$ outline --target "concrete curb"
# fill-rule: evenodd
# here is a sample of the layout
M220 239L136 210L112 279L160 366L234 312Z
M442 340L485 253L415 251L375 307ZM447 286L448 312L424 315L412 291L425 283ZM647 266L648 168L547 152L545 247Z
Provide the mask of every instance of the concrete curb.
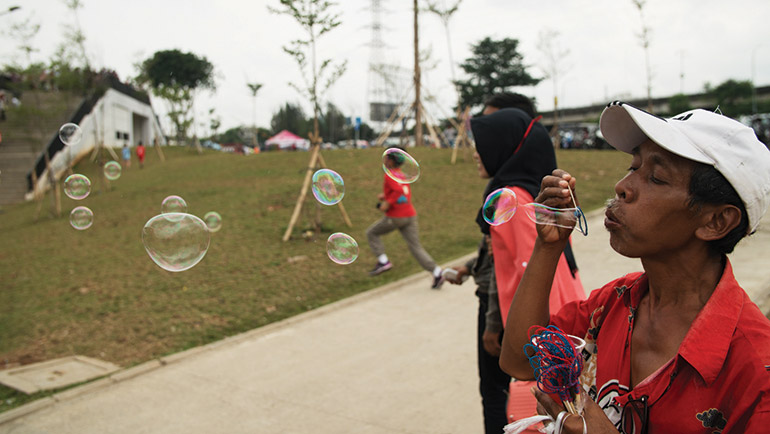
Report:
M49 396L31 402L0 414L0 425L37 411L51 406L57 402L54 398Z
M0 414L0 426L19 418L49 407L61 402L81 396L142 375L216 349L238 344L245 341L269 335L280 331L300 322L330 313L365 300L382 296L406 285L422 279L426 279L426 291L428 287L426 274L420 272L396 281L346 298L294 316L204 345L151 360L135 366L121 370L110 375L47 397L36 400ZM443 264L442 267L453 266L463 264L476 255L476 251Z

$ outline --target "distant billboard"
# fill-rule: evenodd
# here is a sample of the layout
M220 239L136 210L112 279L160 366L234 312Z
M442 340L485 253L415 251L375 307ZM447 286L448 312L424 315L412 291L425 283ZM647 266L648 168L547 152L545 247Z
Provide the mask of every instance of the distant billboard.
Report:
M384 122L388 120L394 111L397 111L398 105L394 103L375 103L370 103L370 120L376 122Z

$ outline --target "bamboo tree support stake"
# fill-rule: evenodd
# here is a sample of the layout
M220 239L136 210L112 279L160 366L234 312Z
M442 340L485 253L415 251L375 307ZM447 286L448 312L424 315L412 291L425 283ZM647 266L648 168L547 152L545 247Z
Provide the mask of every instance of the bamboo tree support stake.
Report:
M157 152L162 163L165 163L165 157L160 145L157 137L155 137L154 140L154 146Z
M399 112L399 110L394 110L389 118L387 122L386 127L377 139L375 143L376 147L382 146L384 142L389 136L393 130L394 126L398 124L406 115L411 108L406 109L406 110ZM397 119L394 118L398 115Z
M425 106L420 102L420 106L424 120L429 131L429 134L434 142L440 147L442 142L443 135L439 135L436 133L436 129L433 124L432 119L428 114L424 107Z
M67 166L66 175L68 176L73 174L73 162L71 154L71 147L67 145Z
M393 130L394 126L401 122L407 114L411 111L414 106L410 104L410 107L402 111L397 119L391 123L389 123L384 132L379 136L381 137L377 139L376 146L381 146ZM392 114L391 118L394 116ZM396 112L392 113L395 114Z
M302 208L303 203L309 187L314 168L316 167L316 163L318 159L320 148L320 143L314 143L312 146L311 156L300 193L288 225L287 229L282 238L284 242L288 241L291 235L292 230L298 219Z
M58 218L61 214L61 196L59 188L58 182L53 172L53 170L50 164L50 160L47 149L44 153L45 161L49 179L50 189L52 193L52 202L53 208L52 213Z
M470 141L467 136L466 125L466 121L470 108L471 107L466 106L459 123L459 128L458 132L453 149L451 160L451 164L454 165L456 162L457 153L457 149L462 146L464 142L468 141L468 145L470 148Z
M389 117L386 124L386 128L382 131L375 141L375 146L381 146L382 144L389 135L392 130L393 126L393 119L398 115L398 110L394 110Z
M104 170L104 167L106 163L103 152L99 152L98 161L98 165L100 168L100 172L99 177L101 182L100 185L100 194L103 189L107 191L111 191L112 190L110 181L108 180Z
M102 141L97 141L93 151L90 158L90 162L95 162L98 155L100 157L102 152L105 148L113 158L115 162L120 160L114 150L110 147L106 146Z
M37 189L38 179L35 168L33 168L32 175L33 199L37 203L36 209L34 215L34 221L37 221L42 207L42 195L39 194Z

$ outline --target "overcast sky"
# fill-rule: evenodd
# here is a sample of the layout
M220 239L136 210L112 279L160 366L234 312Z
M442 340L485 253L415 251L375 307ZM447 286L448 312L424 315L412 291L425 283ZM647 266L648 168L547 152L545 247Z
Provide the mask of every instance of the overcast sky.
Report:
M134 0L130 2L111 0L84 0L78 15L93 66L114 69L122 79L136 75L135 64L159 50L178 49L206 57L215 67L217 92L200 94L195 106L202 124L210 108L214 108L224 129L254 122L268 128L271 116L285 103L303 100L287 82L301 82L297 65L282 49L290 40L306 36L290 17L269 13L267 5L278 6L278 0ZM471 45L488 36L494 39L516 38L532 74L542 77L545 60L537 45L539 32L551 29L559 32L558 43L570 52L560 64L569 69L561 78L557 91L560 107L572 107L624 98L646 97L645 61L638 37L642 25L639 14L631 0L556 0L542 1L464 0L450 22L451 55L456 65L469 56ZM750 80L753 74L757 85L770 85L770 3L766 0L647 0L644 10L646 23L651 30L650 59L653 73L652 90L654 97L702 91L704 83L718 84L727 79ZM342 24L319 40L319 57L348 62L348 69L327 97L347 115L367 117L371 29L372 17L370 0L338 0ZM61 41L65 25L76 20L61 0L0 0L0 11L18 5L22 9L0 16L0 27L30 17L42 27L32 44L39 49L33 60L47 60ZM447 116L456 99L451 83L450 54L443 25L435 15L420 14L421 49L430 49L437 66L423 73L423 83L437 102L429 108L435 118ZM387 45L379 57L409 70L413 65L412 0L382 0L382 36ZM554 90L551 81L543 80L538 86L516 89L537 99L540 110L552 110ZM15 42L2 35L0 54L4 64L14 60L24 63ZM247 81L263 83L256 100L256 117ZM161 100L153 99L156 111L163 115L167 109ZM463 77L460 67L455 68L458 78ZM454 0L433 0L450 5ZM308 114L311 107L303 103Z

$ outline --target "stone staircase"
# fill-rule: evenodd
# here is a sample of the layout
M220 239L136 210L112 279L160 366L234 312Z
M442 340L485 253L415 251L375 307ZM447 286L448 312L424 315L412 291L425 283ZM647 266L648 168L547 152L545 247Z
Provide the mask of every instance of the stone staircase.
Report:
M27 175L30 171L38 155L56 133L61 125L67 122L82 100L80 96L66 92L27 91L22 95L20 107L9 105L6 109L6 121L0 123L0 131L2 138L0 145L0 206L22 202L28 189Z

